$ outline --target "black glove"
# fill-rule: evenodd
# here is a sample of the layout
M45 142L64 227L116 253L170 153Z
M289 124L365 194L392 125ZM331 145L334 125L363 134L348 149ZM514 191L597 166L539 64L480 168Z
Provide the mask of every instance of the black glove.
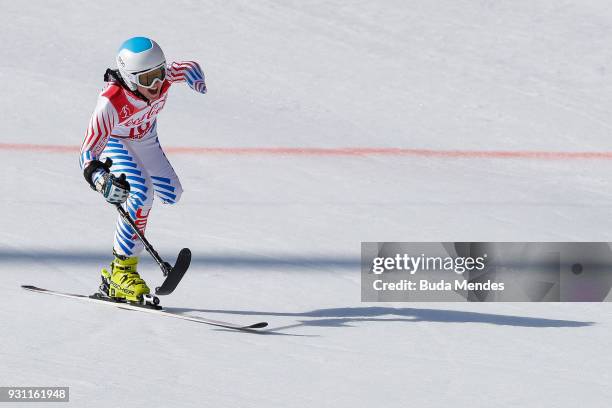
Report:
M112 165L112 160L107 158L105 163L96 160L88 165L84 172L84 176L92 188L101 193L108 202L114 204L120 204L125 202L129 196L130 188L129 182L126 179L125 173L117 177L110 172L110 168Z

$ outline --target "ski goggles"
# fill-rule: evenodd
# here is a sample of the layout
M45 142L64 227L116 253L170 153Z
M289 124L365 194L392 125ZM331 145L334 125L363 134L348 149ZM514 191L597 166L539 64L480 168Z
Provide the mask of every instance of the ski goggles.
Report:
M164 65L162 65L149 70L135 73L130 73L131 78L133 82L143 87L148 88L152 88L157 81L163 82L166 76L166 70Z

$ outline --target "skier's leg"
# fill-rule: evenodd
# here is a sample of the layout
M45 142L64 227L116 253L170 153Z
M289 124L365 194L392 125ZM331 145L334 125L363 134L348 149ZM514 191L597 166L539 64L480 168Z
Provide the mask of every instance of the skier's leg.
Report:
M153 190L147 167L143 163L142 156L146 157L146 149L143 150L139 142L126 142L120 139L111 137L102 155L104 160L108 156L113 162L111 169L112 173L117 176L124 173L130 185L130 193L127 201L123 206L135 222L140 231L144 233L154 197ZM114 243L114 250L118 255L127 256L137 256L143 251L144 247L142 243L137 237L133 229L118 215Z
M127 201L123 206L135 222L140 231L144 232L153 200L153 189L147 171L140 158L139 144L127 142L120 139L111 137L102 155L102 161L109 157L113 162L111 172L117 176L124 173L130 185L130 193ZM102 286L109 285L106 293L111 296L136 301L140 300L142 295L150 293L150 289L137 273L138 256L142 251L144 247L130 226L118 215L115 234L113 251L115 258L111 264L110 272L106 270L102 270L103 282Z
M183 191L182 186L178 177L160 145L157 136L146 141L146 155L141 156L142 161L146 167L150 177L155 196L159 198L163 204L174 204L179 202Z

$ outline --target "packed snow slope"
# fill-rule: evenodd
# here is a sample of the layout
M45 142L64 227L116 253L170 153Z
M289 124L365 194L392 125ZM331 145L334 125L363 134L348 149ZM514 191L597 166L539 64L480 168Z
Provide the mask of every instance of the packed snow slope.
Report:
M612 311L608 304L366 304L360 302L359 259L360 241L612 241L612 162L608 159L562 159L437 156L434 152L459 150L482 151L601 152L612 151L612 9L607 1L189 1L122 2L3 1L0 16L0 44L2 193L0 199L0 386L71 386L70 407L337 407L543 407L610 406ZM77 152L105 72L123 39L136 35L147 35L159 41L169 60L193 59L202 63L210 92L202 97L183 86L174 87L158 123L162 146L245 148L277 147L426 149L425 155L168 154L186 189L181 202L173 208L155 204L146 235L169 261L185 246L193 249L194 262L179 289L162 302L172 311L238 322L270 321L265 335L246 334L26 292L19 285L28 284L86 294L96 290L100 268L110 261L115 211L86 186L78 166ZM154 286L161 281L161 273L143 254L142 275ZM39 145L76 146L74 151L51 153L34 149Z

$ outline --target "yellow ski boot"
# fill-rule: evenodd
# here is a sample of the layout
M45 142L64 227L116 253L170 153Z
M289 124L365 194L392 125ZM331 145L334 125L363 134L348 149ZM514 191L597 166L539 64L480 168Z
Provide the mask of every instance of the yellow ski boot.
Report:
M142 303L145 296L150 294L150 290L146 283L140 276L137 271L138 257L128 257L115 254L115 258L110 266L110 272L106 269L102 269L102 284L100 288L103 293L112 298L119 300L123 300Z

